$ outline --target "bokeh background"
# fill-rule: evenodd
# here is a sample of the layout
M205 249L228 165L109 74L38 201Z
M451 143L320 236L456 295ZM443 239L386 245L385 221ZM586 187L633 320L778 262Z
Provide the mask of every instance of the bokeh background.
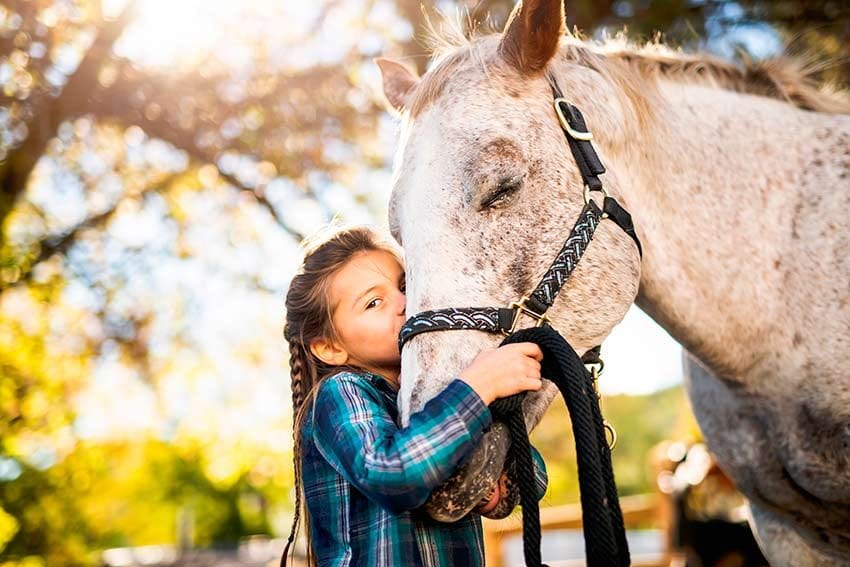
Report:
M293 511L288 355L282 335L284 293L298 261L298 242L333 218L384 227L397 122L384 108L375 56L392 56L425 73L429 61L424 40L426 18L439 22L438 10L465 24L503 24L514 2L504 0L421 2L413 0L1 0L0 5L0 503L0 566L102 565L105 549L153 545L227 550L250 536L286 537ZM850 68L850 8L847 1L567 0L567 22L595 40L624 29L636 40L660 39L687 50L705 50L730 59L768 57L789 50L820 57L822 78L845 86ZM605 413L621 433L614 464L623 495L656 490L647 453L660 440L699 437L681 388L680 347L635 308L604 346L608 367L602 378ZM562 402L550 412L532 439L547 459L551 484L543 505L578 501L573 450Z

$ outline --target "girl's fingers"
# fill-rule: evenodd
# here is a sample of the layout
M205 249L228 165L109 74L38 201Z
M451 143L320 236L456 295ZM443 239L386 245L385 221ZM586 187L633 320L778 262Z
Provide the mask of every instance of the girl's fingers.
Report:
M519 349L521 353L534 359L541 362L543 358L543 354L540 348L537 344L529 342L523 342L519 343L514 343Z
M535 377L539 377L541 372L541 365L537 361L533 360L528 360L526 366L526 370L525 374L529 376Z

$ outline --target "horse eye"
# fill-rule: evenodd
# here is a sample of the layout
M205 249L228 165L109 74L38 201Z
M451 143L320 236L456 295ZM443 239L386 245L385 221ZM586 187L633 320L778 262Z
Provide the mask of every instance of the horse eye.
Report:
M504 178L500 180L495 190L482 202L482 209L485 209L495 205L500 204L520 189L522 184L522 177L518 176L513 176L515 177Z

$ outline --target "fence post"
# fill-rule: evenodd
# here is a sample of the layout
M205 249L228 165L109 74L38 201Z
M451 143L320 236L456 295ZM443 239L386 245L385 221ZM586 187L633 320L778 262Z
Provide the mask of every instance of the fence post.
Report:
M503 567L503 561L502 540L501 535L497 530L493 529L495 526L495 521L488 518L482 518L486 563L487 567Z

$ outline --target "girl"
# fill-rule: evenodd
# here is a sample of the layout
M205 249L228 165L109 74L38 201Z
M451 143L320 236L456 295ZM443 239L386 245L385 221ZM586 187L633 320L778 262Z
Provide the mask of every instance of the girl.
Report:
M541 387L539 346L523 342L481 352L445 389L410 418L407 428L398 428L396 398L399 385L400 361L396 338L405 319L404 273L398 249L366 228L338 229L327 237L308 246L302 267L293 279L286 298L285 338L289 342L293 399L296 508L293 528L282 559L283 566L299 522L302 484L306 502L308 563L312 565L366 565L370 567L419 565L472 566L484 564L481 519L475 512L452 524L438 522L415 510L425 502L431 491L449 477L492 425L488 404L497 398ZM485 514L495 507L506 488L499 482L475 511ZM545 493L547 479L541 457L534 451L539 498Z

